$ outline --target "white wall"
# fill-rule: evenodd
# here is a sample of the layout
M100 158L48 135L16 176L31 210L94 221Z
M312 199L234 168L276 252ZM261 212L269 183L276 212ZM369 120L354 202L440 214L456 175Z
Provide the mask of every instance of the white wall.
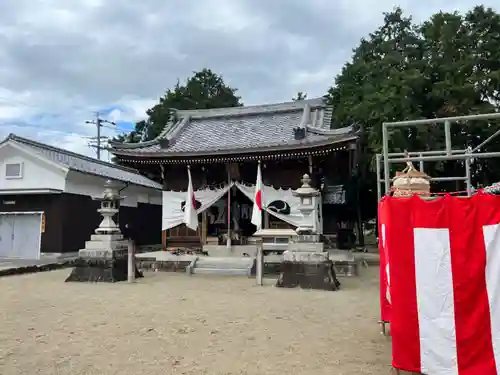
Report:
M64 190L65 186L65 172L56 166L44 162L28 153L24 152L13 146L7 144L0 149L0 190L21 189L45 189ZM6 172L5 165L12 163L22 163L22 178L9 178L5 176Z
M102 197L105 183L107 178L95 176L74 171L66 172L63 167L59 168L58 166L44 160L30 153L7 143L0 150L0 190L41 190L52 189L74 194L90 196L94 198ZM162 205L162 191L135 185L129 185L119 193L126 198L122 200L121 204L125 206L136 207L138 202ZM7 178L5 175L5 165L11 163L22 163L23 167L22 178ZM117 181L116 183L125 186L124 182Z
M66 185L65 192L74 194L87 195L96 198L102 197L105 183L107 178L89 175L74 171L69 171L66 180ZM125 198L119 203L124 206L137 207L137 203L148 203L162 205L162 191L135 185L130 185L126 187L126 183L118 181L116 181L117 185L121 185L125 187L120 193L121 196Z

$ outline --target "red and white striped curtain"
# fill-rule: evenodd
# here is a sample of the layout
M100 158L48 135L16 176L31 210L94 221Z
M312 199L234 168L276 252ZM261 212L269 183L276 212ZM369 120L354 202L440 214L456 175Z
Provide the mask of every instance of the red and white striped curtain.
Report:
M381 311L383 320L390 320L393 350L393 366L399 369L433 375L500 375L500 196L480 193L471 197L457 197L447 196L431 200L424 200L418 197L406 198L385 197L379 204L379 235L381 247Z

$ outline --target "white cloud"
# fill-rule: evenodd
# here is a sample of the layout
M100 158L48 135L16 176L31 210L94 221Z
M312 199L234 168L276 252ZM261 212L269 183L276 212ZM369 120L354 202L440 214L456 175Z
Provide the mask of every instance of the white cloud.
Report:
M84 122L93 118L93 112L105 108L113 108L108 114L109 120L134 122L145 118L145 110L153 105L164 91L196 70L207 67L223 75L228 84L238 89L246 104L289 100L298 91L307 92L310 97L324 94L360 39L380 24L383 12L393 10L394 3L387 0L307 0L215 0L197 1L145 0L139 1L105 0L42 0L3 1L0 11L0 137L12 132L94 156L94 151L87 147L87 137L95 135L95 126ZM474 0L436 1L426 0L418 1L402 0L398 3L419 22L437 11L466 11L476 5ZM107 128L102 132L109 137L117 132ZM484 5L496 6L497 1L487 0Z

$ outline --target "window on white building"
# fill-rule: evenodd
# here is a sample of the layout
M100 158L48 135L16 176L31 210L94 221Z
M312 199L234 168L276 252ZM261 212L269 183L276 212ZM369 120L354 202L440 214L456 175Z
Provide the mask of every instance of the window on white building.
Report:
M8 178L22 178L22 163L7 163L5 166L5 177Z

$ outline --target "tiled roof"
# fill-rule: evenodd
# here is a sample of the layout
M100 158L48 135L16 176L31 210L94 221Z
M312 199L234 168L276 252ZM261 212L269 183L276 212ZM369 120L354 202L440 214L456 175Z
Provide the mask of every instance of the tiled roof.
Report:
M21 137L11 133L2 143L9 142L13 142L28 147L36 153L66 168L83 173L90 174L138 185L158 189L162 189L162 185L150 179L139 174L137 170L102 161L79 154Z
M341 142L356 138L351 127L331 130L330 126L331 120L331 110L321 98L308 100L257 106L196 110L177 111L176 115L177 121L168 124L156 140L135 144L112 144L113 153L124 155L134 154L139 155L155 154L168 156L173 155L225 153L255 151L282 148L292 148L298 146L313 146L317 144L325 144ZM295 139L294 128L303 127L307 130L306 138L299 140ZM160 142L168 141L168 145L162 147Z

